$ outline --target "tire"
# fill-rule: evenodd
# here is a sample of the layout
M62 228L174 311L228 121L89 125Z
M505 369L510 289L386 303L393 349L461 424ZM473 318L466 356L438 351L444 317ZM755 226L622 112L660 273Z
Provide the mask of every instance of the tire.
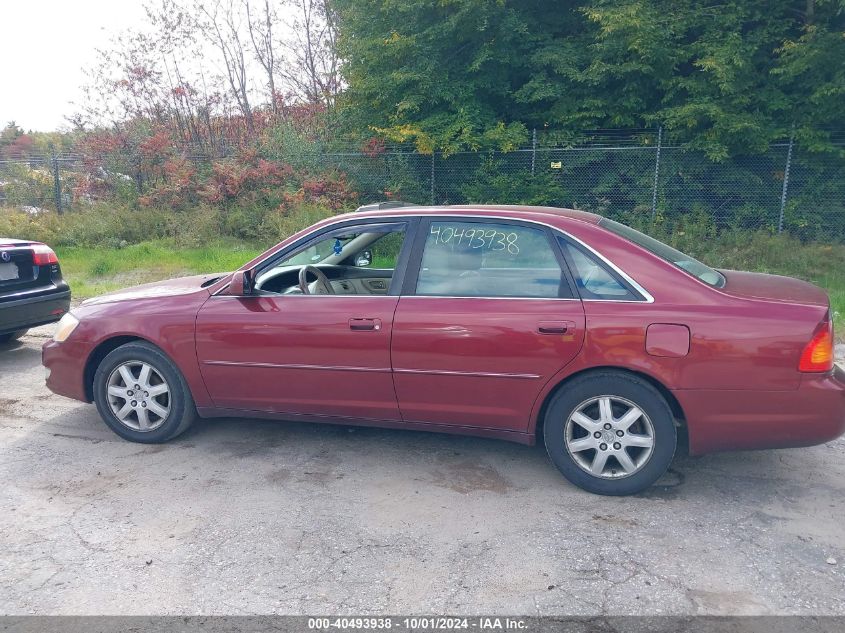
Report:
M572 483L589 492L604 495L622 496L639 493L655 483L667 470L673 458L677 444L677 436L671 409L660 393L648 382L630 373L609 370L591 372L575 379L559 390L550 401L544 419L544 439L548 454L561 473Z
M23 329L18 331L4 334L0 335L0 343L4 343L13 341L18 340L28 332L28 329Z
M195 405L186 381L177 367L163 352L153 345L145 342L131 342L116 348L102 360L95 373L93 385L94 400L101 417L112 430L124 439L141 443L162 443L170 440L187 430L197 416ZM126 409L131 409L122 419L117 415ZM144 366L150 370L144 373Z

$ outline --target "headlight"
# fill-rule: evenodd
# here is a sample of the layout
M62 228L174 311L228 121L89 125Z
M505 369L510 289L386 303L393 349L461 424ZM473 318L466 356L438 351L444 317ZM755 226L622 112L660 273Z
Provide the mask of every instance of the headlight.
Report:
M57 330L52 339L57 342L62 342L66 340L79 324L79 320L72 314L68 311L59 321Z

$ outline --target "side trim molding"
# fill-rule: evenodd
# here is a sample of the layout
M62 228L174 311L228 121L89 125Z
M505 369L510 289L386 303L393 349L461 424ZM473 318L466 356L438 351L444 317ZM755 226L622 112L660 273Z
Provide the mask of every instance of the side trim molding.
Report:
M443 375L450 376L480 377L501 378L524 379L539 379L542 377L536 374L510 373L480 372L470 372L447 370L434 370L408 369L396 368L393 373L412 374Z
M214 366L227 366L278 369L309 370L392 373L455 376L494 378L527 379L535 380L540 379L541 375L524 373L469 372L449 370L398 369L351 366L335 366L300 364L285 364L215 360L205 360L202 364Z
M202 364L216 366L235 366L261 368L282 369L310 370L349 371L362 372L391 373L391 368L381 368L350 366L333 366L298 364L284 364L253 362L245 362L214 360L205 360Z

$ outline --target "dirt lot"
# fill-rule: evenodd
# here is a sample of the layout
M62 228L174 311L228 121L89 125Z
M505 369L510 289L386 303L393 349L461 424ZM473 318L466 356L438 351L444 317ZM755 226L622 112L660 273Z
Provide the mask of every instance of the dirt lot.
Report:
M51 328L42 328L0 352L0 612L10 614L458 613L567 614L845 614L845 440L808 449L679 458L661 485L636 498L602 498L579 491L557 475L542 450L489 440L421 433L240 420L203 421L170 445L145 446L122 441L101 423L94 408L50 394L44 386L39 347Z

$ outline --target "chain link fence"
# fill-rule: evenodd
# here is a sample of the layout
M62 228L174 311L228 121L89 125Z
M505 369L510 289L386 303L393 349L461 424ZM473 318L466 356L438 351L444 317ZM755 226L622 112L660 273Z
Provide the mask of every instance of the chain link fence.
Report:
M785 231L807 240L845 242L845 142L839 152L812 153L791 142L773 144L767 152L715 162L696 151L665 142L661 130L616 135L610 134L564 145L551 136L539 143L535 134L531 147L509 152L468 152L423 154L394 147L372 152L350 151L318 151L296 158L301 167L317 172L329 170L345 173L361 204L393 198L421 204L527 204L568 207L592 211L637 225L656 220L676 226L689 222L709 222L719 230L734 229ZM18 207L36 214L41 208L67 212L94 198L131 200L144 192L146 182L136 157L127 154L109 162L79 155L64 155L0 161L0 206ZM209 157L194 155L188 159L208 167ZM81 188L87 192L83 198L76 194Z
M22 159L0 159L0 207L7 206L19 208L25 211L36 213L42 209L52 209L61 212L70 205L71 192L67 191L63 179L63 172L79 168L75 160L66 156L54 156L43 157L33 156Z
M383 200L386 196L422 204L464 204L475 203L532 204L583 209L638 225L654 220L677 225L687 222L710 222L719 230L731 229L787 231L803 239L825 241L845 241L845 157L835 154L812 154L785 143L772 145L767 153L714 162L699 153L678 146L540 147L509 152L420 155L396 152L376 156L327 154L321 157L324 165L345 171L356 186L362 202Z

